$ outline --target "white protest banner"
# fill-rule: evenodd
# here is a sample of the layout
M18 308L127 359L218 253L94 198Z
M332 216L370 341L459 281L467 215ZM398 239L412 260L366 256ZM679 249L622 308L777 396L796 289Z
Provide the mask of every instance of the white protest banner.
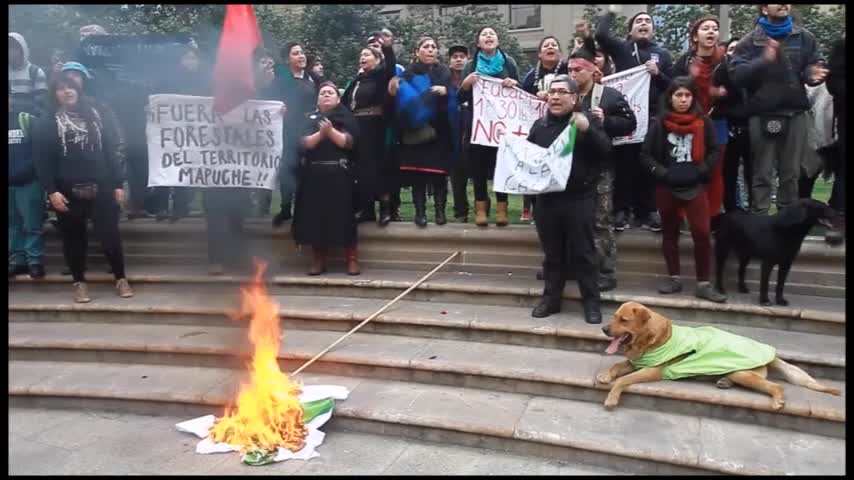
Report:
M623 94L626 98L630 107L635 113L637 124L635 131L629 136L613 138L613 145L640 143L644 141L648 127L649 110L648 106L650 82L651 76L644 65L640 65L631 69L602 78L602 84L614 88Z
M522 138L511 135L504 135L498 148L493 185L494 191L512 194L533 194L563 191L571 172L576 130L575 123L571 122L548 148L541 147Z
M473 118L471 144L498 147L505 132L521 138L526 138L533 122L545 114L545 102L517 87L510 88L502 86L502 80L482 75L473 87Z
M224 115L213 112L213 97L157 94L149 96L149 110L147 116L146 132L148 148L149 172L148 186L191 187L226 187L274 189L277 184L277 173L283 149L283 131L282 102L249 100Z

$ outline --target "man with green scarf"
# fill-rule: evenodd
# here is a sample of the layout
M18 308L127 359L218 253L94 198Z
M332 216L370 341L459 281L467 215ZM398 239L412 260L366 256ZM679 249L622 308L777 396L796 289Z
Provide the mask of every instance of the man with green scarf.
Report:
M749 136L754 159L752 211L766 214L770 208L774 170L778 171L779 183L777 194L778 211L798 199L798 184L802 162L810 154L807 134L809 126L807 111L811 108L804 85L816 86L824 82L828 71L819 63L815 36L799 25L795 24L791 16L791 4L764 4L759 6L760 16L754 29L739 42L729 66L734 85L748 91Z

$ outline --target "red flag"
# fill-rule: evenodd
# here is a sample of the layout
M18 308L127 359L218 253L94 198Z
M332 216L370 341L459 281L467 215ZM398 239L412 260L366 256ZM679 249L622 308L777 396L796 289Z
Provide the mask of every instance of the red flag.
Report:
M220 113L228 112L245 101L255 96L255 89L253 57L253 51L261 44L261 37L252 5L226 5L227 8L214 71L213 85L214 101L214 110Z

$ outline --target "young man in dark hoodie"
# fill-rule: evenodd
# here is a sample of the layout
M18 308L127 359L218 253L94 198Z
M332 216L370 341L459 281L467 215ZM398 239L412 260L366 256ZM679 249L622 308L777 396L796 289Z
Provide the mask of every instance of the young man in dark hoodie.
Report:
M36 172L32 154L31 115L17 107L13 100L12 87L10 83L9 88L8 144L9 202L8 214L9 254L8 277L12 278L17 275L28 273L32 279L44 278L42 225L45 206L44 193L36 177Z
M758 213L767 213L770 207L774 170L778 172L777 206L778 210L798 200L798 183L802 162L809 148L807 138L809 102L804 85L816 86L824 82L828 70L819 64L815 36L801 26L794 24L791 14L791 4L760 4L761 15L754 29L739 42L729 66L735 86L747 89L750 101L748 105L750 140L754 164L751 210Z
M613 36L610 31L615 18L615 12L611 11L600 20L594 39L613 60L618 73L644 64L651 75L648 109L649 113L648 125L655 121L660 94L669 86L671 79L672 60L669 52L654 43L654 23L652 17L646 12L641 12L633 16L628 23L630 34L625 41ZM614 196L615 230L621 231L628 227L630 210L634 210L635 218L640 226L657 232L661 230L660 220L656 211L654 188L654 180L641 167L639 159L642 143L620 145L615 147L615 187Z
M588 37L578 49L569 57L569 69L571 78L576 81L579 91L579 103L582 110L598 126L602 127L609 139L632 134L637 124L635 115L624 95L614 88L597 84L594 79L599 71L595 63L596 51L593 39ZM613 290L617 284L616 276L617 248L611 215L614 178L613 152L609 152L608 158L604 161L596 182L595 243L599 261L599 291Z
M576 123L577 132L572 153L572 168L564 191L537 195L534 215L537 232L545 255L544 268L545 287L542 300L532 311L532 317L543 318L560 311L560 304L567 273L571 269L575 274L578 282L586 323L601 324L600 295L598 287L598 262L594 238L594 207L597 178L603 166L603 160L610 154L610 140L597 122L579 111L579 90L576 82L565 75L558 75L552 81L547 92L547 114L533 124L527 140L542 147L549 147L567 127L571 121Z

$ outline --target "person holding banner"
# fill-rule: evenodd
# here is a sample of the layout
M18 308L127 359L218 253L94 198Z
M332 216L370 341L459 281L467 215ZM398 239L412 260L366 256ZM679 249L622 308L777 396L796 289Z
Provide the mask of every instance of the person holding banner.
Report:
M463 81L460 87L464 99L472 103L471 95L472 87L478 82L480 75L503 79L502 86L513 87L519 83L518 67L516 61L499 48L498 35L492 27L485 27L480 29L476 37L477 46L473 59L468 62L463 69ZM476 215L475 223L479 226L488 226L488 180L494 177L497 148L471 144L469 150L469 161L475 193ZM508 198L506 193L496 192L496 225L502 227L508 224L507 214Z
M539 194L534 215L536 228L545 256L543 265L545 285L542 299L532 311L532 317L543 318L560 311L562 294L569 269L576 273L586 323L601 324L600 295L598 284L598 262L594 239L594 206L596 179L602 166L602 161L610 152L610 141L599 125L579 111L578 94L579 90L576 82L565 75L558 75L553 79L547 92L548 102L546 116L535 121L529 133L528 141L541 147L549 147L566 131L569 136L571 170L563 191Z
M359 127L360 137L358 159L356 166L358 189L356 210L361 212L364 218L376 218L375 209L375 200L380 199L380 212L378 223L385 227L391 220L391 211L390 192L394 186L389 183L396 178L393 165L387 160L385 149L387 117L384 109L389 81L395 76L395 58L392 36L382 38L383 46L382 50L366 47L361 50L359 61L359 71L356 77L346 88L342 97L343 104L354 114Z
M354 213L356 169L353 162L358 143L358 125L356 117L341 103L337 86L331 82L324 82L320 87L317 102L317 111L308 115L308 124L301 141L301 149L305 160L301 184L298 190L293 226L293 237L297 243L312 245L313 259L307 275L320 275L326 271L329 247L344 247L348 275L360 275L356 245L357 235L357 223Z
M599 69L595 63L596 54L594 40L588 36L584 40L582 47L572 54L569 61L570 76L578 85L580 107L597 126L602 127L609 139L630 135L635 129L637 125L636 117L625 96L614 88L595 83L594 78ZM613 221L611 215L614 180L613 151L610 151L608 157L603 160L603 164L596 182L595 242L599 263L599 291L608 291L616 288L617 243L613 230Z
M708 213L708 199L705 193L712 172L720 159L716 128L713 123L703 111L696 93L696 88L690 77L677 77L663 95L659 119L651 124L641 152L641 162L646 171L657 179L656 198L662 221L663 231L662 250L669 276L663 279L658 288L659 293L668 294L680 292L682 288L680 277L680 259L678 244L681 211L687 218L693 239L697 287L695 293L696 297L718 303L726 303L726 296L715 290L710 283L711 243L710 220Z
M437 42L432 37L422 37L417 43L416 60L398 77L389 83L389 93L397 99L396 114L401 138L398 150L401 171L407 173L410 180L403 182L412 184L412 193L415 210L415 224L421 227L427 226L426 209L426 189L428 182L433 186L435 206L435 221L438 226L446 223L447 178L452 150L452 142L456 134L452 127L457 124L454 117L458 114L458 107L451 81L451 74L448 67L439 63Z
M113 118L101 114L88 100L76 83L65 77L55 78L48 91L53 111L34 125L33 155L37 176L57 215L65 260L71 271L74 288L74 302L87 303L91 300L85 280L85 269L88 237L87 226L89 217L93 220L95 232L116 280L116 288L119 296L125 298L134 296L125 275L123 251L118 226L120 205L124 202L124 176L117 157L118 142L114 134L116 127L107 125Z
M629 35L626 40L618 39L610 33L611 26L616 18L614 8L600 20L594 39L613 60L617 73L644 65L651 76L648 101L648 124L652 124L657 114L658 99L671 82L671 57L667 50L654 43L654 21L647 12L639 12L628 21ZM641 143L630 143L615 146L615 160L614 223L616 231L622 231L629 226L630 215L632 209L638 226L657 232L662 230L656 209L654 181L642 169L639 162Z

